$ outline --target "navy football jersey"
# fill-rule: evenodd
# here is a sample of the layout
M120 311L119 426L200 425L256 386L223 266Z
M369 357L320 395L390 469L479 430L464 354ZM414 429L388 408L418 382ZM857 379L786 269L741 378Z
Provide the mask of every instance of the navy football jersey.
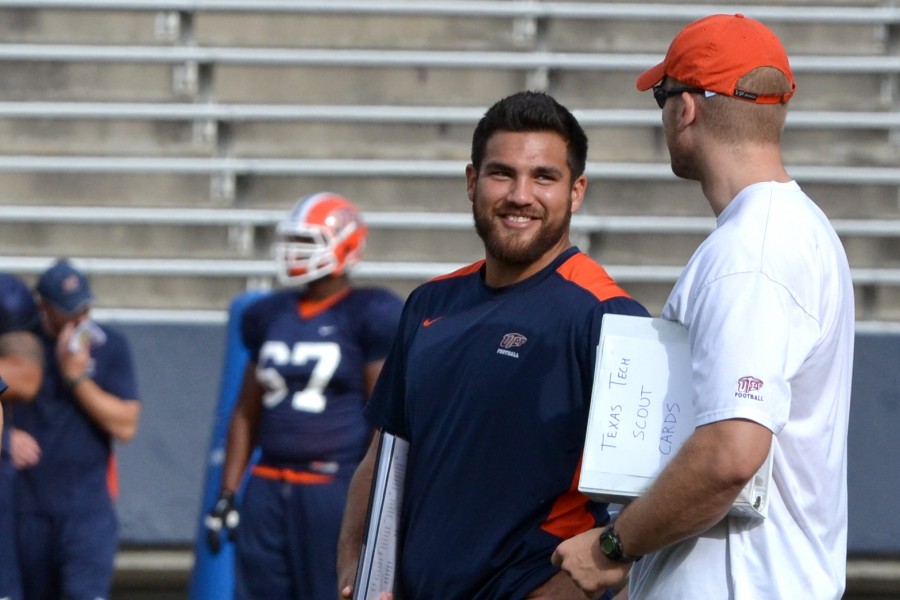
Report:
M42 385L33 401L17 405L13 415L13 425L30 433L42 448L39 464L21 471L17 479L17 508L18 512L66 513L95 510L111 504L107 478L111 449L111 437L92 421L80 407L76 398L65 388L55 355L56 340L40 334L45 357ZM106 342L91 347L91 361L87 373L99 387L123 399L134 400L138 399L136 379L129 346L125 338L114 329L103 326Z
M384 359L393 341L403 302L386 289L349 289L326 305L301 311L300 293L292 290L276 292L257 301L246 309L241 324L242 338L256 366L257 378L264 388L262 417L257 441L262 451L261 463L288 467L313 461L334 461L344 464L357 463L365 452L371 430L362 413L366 398L364 368L366 364Z
M647 316L647 311L618 287L600 266L573 247L536 275L520 283L498 289L483 284L481 262L417 288L406 302L397 339L366 412L374 424L411 442L401 525L400 596L408 599L473 600L522 598L559 571L549 560L559 541L608 521L605 504L592 503L576 490L583 447L602 315L608 312Z

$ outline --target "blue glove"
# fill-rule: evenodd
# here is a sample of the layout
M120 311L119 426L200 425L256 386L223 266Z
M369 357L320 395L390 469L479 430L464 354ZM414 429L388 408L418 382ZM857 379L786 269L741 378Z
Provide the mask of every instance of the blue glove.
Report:
M234 541L235 532L240 520L240 516L236 506L234 493L230 491L222 491L210 512L204 519L204 523L206 530L207 544L213 554L218 554L222 545L222 531L224 528L228 541Z

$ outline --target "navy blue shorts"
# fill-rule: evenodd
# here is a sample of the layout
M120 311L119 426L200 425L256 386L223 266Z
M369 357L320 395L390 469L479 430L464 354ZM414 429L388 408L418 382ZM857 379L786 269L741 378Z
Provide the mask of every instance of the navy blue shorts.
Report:
M16 516L18 551L24 597L35 600L55 600L62 597L68 600L105 600L110 598L117 544L117 520L114 510L102 509L95 512L58 515L50 515L20 512Z
M256 476L250 477L243 497L235 543L236 559L236 600L285 600L299 598L306 600L334 600L338 597L336 565L338 535L353 469L345 469L339 474L324 478L322 482L296 483Z
M0 541L0 584L0 598L14 600L21 600L21 595L16 551L15 546L12 542L15 538L15 495L13 486L14 482L15 470L6 458L0 460Z

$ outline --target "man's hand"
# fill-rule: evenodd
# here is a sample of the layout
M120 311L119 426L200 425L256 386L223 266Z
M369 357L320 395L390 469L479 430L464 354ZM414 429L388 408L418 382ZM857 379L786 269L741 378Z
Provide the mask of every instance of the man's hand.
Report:
M18 470L26 469L35 465L40 461L41 449L37 441L30 434L23 430L10 428L9 447L12 465Z
M601 553L599 545L599 539L602 529L597 528L587 531L561 543L557 548L552 557L551 562L566 572L584 593L592 597L609 587L615 587L623 580L630 570L630 564L612 561Z
M234 541L235 532L240 520L240 516L235 504L234 492L223 490L220 494L213 508L205 518L204 523L206 530L207 544L214 555L219 553L222 543L222 530L224 529L229 541Z
M59 365L60 371L64 378L77 378L86 373L90 358L90 345L86 343L76 343L76 325L72 322L67 322L62 328L58 337L56 345L56 357Z

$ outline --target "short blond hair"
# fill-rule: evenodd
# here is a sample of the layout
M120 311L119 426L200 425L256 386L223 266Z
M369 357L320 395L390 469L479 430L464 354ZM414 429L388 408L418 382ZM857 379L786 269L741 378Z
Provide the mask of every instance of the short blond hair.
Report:
M752 142L779 145L787 113L787 102L779 104L760 104L726 96L717 95L704 100L701 109L705 120L712 135L721 141L728 143ZM739 80L738 85L741 89L748 90L761 95L782 94L791 91L791 84L787 77L779 70L771 67L761 67L752 71Z

